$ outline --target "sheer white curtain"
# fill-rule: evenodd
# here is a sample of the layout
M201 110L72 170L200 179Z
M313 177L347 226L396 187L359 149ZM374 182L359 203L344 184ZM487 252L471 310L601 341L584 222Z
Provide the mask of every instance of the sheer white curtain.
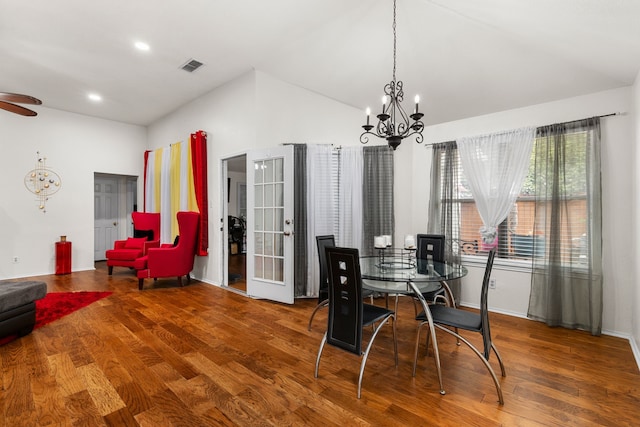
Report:
M362 252L363 234L363 151L362 147L356 146L354 147L343 147L340 152L339 175L338 186L339 190L338 199L338 214L339 232L337 236L337 244L344 247L356 248Z
M457 139L457 144L463 169L479 213L484 225L480 230L484 243L493 244L497 235L497 227L507 216L512 208L520 192L523 181L527 173L536 131L536 127L528 127L498 133Z
M319 288L319 271L316 236L333 234L337 236L335 202L335 183L334 178L335 174L333 162L333 147L326 145L307 145L307 152L307 236L307 252L308 256L306 296L317 296Z

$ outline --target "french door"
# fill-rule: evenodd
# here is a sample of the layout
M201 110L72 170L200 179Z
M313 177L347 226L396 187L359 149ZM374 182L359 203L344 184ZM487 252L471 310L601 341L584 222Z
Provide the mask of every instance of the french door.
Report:
M247 155L247 295L254 297L263 298L290 304L294 303L293 262L294 223L293 218L293 146L283 146L267 149L251 151Z

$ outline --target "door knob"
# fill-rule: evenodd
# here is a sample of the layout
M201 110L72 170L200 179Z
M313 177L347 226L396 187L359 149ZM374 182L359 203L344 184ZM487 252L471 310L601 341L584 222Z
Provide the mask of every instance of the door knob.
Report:
M291 232L287 231L286 230L283 234L286 236L290 236L291 234Z
M113 222L113 226L117 226L117 222Z

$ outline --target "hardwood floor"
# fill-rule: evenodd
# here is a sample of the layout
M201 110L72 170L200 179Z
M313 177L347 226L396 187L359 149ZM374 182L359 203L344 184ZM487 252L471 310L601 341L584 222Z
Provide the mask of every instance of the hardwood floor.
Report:
M318 312L311 332L307 331L307 321L316 300L300 300L291 306L252 299L196 281L180 289L174 280L149 281L144 291L138 291L134 273L120 267L110 278L103 263L94 271L34 278L46 281L49 291L112 290L112 295L0 348L0 426L80 425L157 426L277 425L474 426L637 426L640 419L640 375L627 340L605 336L597 338L581 332L549 328L539 323L492 313L492 333L507 368L507 377L501 379L506 405L499 406L493 383L481 362L466 346L457 347L452 337L438 333L446 395L439 395L433 357L421 355L417 376L411 376L415 328L412 303L406 298L400 300L398 327L400 364L394 368L390 328L378 335L364 374L362 399L356 399L359 359L353 355L327 346L322 359L319 379L314 379L314 363L326 320L326 309ZM467 334L474 343L481 337Z

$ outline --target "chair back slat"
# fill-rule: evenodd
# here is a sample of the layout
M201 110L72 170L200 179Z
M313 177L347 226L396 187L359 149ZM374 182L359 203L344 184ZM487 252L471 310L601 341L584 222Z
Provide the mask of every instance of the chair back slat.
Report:
M327 336L327 343L356 354L361 355L362 349L363 309L361 276L358 250L350 248L328 247L325 249L327 258L329 287L329 306Z
M335 246L335 239L333 235L323 235L321 236L316 236L317 247L319 263L319 285L318 302L325 301L328 297L328 271L325 248Z

